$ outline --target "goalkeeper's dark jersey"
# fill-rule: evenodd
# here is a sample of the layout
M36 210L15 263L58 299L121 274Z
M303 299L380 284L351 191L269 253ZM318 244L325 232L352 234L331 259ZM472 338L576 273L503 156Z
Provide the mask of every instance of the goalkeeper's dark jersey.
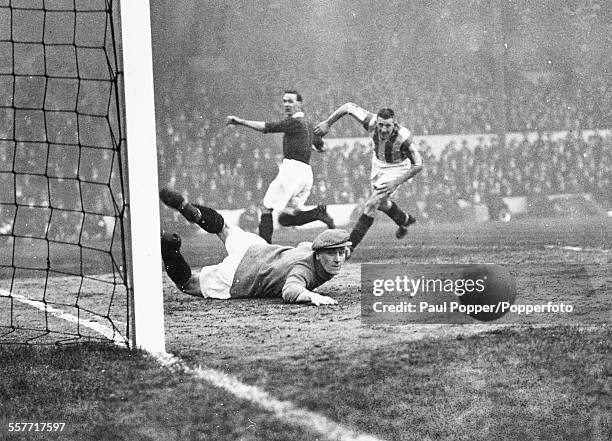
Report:
M285 285L289 280L310 290L314 289L331 279L333 275L327 273L316 259L310 242L302 242L295 248L286 246L265 244L254 244L249 247L236 270L230 290L231 298L252 297L283 297L286 302L295 302L298 294L290 290L283 293Z
M312 146L320 150L323 146L323 141L321 137L314 134L314 127L312 123L305 118L303 112L297 112L292 116L284 119L278 122L266 122L263 133L284 133L283 142L283 154L284 158L298 161L309 164L312 151Z

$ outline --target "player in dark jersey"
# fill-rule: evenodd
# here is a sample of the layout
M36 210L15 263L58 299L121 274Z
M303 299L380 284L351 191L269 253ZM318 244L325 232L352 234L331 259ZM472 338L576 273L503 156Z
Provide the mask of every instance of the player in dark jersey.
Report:
M161 243L162 257L167 274L182 292L199 297L217 299L246 298L280 298L289 303L304 302L316 305L334 305L338 302L330 297L312 291L339 273L349 252L348 232L337 229L328 229L318 235L312 243L304 242L295 247L268 244L265 240L257 235L246 232L236 226L228 226L220 213L208 207L190 203L177 192L163 188L160 192L160 198L164 204L179 211L186 219L208 232L217 235L223 242L228 254L219 264L203 267L194 274L181 253L181 238L176 234L162 232Z
M263 199L263 207L259 225L259 235L271 244L273 229L272 211L277 210L279 223L284 226L299 226L318 220L322 221L330 228L334 228L334 222L327 212L326 206L320 205L310 210L303 210L305 203L311 192L313 180L310 158L313 149L320 152L324 150L323 138L314 134L312 122L307 121L302 110L302 97L297 91L289 90L283 94L283 107L286 118L277 122L269 122L246 120L233 115L228 116L225 122L229 125L241 125L265 133L284 133L283 142L283 160L277 176L271 183Z
M414 145L411 132L396 121L394 111L389 108L382 108L376 115L352 103L346 103L333 112L327 119L316 126L315 133L320 136L325 136L333 124L343 116L349 114L359 122L367 131L373 131L373 145L374 149L372 159L371 182L372 192L365 204L364 211L351 233L351 239L353 249L359 244L373 223L377 210L384 212L399 226L395 236L399 239L405 237L409 225L417 221L413 216L404 212L391 198L401 184L411 179L422 170L423 164L421 156Z

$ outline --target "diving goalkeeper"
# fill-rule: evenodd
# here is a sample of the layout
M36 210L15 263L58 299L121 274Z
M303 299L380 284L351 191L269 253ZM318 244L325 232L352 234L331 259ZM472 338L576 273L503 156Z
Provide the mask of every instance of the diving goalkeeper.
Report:
M220 264L204 267L195 274L180 252L181 240L177 234L163 232L161 239L162 257L167 274L182 292L195 296L215 299L281 297L286 303L302 302L317 305L334 305L338 302L331 297L316 293L313 290L331 279L340 272L349 252L350 242L346 230L328 229L318 235L312 243L304 242L295 247L271 245L259 236L245 231L235 226L228 226L221 214L211 208L190 203L177 192L164 188L160 192L160 198L165 205L177 210L190 222L196 224L209 233L216 234L224 244L228 254Z

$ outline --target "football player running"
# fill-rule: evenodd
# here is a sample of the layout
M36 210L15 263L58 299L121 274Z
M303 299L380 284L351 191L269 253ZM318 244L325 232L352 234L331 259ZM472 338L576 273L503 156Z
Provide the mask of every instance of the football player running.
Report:
M295 90L289 90L284 93L282 100L284 112L287 118L277 122L270 122L246 120L233 115L227 116L226 121L227 125L240 125L264 133L284 133L283 142L283 160L276 178L271 182L263 200L263 207L259 225L259 235L269 243L272 241L273 229L272 211L277 210L279 223L284 226L299 226L318 220L323 222L331 229L335 228L334 222L327 212L325 205L320 205L310 210L304 210L304 205L310 194L313 183L313 175L310 163L311 154L313 149L320 152L324 150L324 144L321 136L315 135L313 131L313 125L306 119L302 108L303 100L301 95Z
M396 121L394 111L389 108L381 108L376 115L352 103L346 103L334 111L328 118L317 125L314 130L315 134L322 137L326 135L332 125L345 115L350 115L360 123L367 131L373 131L373 143L374 147L370 180L372 192L367 200L363 211L350 235L353 249L359 244L373 223L377 210L381 211L388 215L398 226L396 237L401 240L407 233L407 228L417 220L413 216L406 213L391 199L400 185L411 179L421 171L423 167L422 157L414 145L411 132Z

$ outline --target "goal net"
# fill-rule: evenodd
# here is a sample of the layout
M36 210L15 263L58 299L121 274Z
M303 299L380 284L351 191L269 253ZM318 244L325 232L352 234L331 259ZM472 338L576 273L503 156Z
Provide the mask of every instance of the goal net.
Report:
M121 23L118 0L0 0L0 343L59 344L86 341L109 341L128 346L134 346L134 287L130 224L128 145L124 89L125 74L122 63Z

